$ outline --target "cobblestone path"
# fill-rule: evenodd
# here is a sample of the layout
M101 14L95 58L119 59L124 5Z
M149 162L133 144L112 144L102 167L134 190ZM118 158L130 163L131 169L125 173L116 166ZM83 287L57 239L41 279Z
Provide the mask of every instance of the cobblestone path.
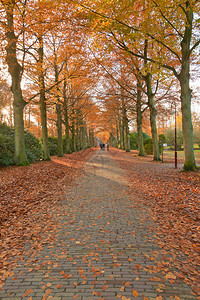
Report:
M153 228L157 225L154 225L147 208L134 205L134 198L122 177L122 173L108 152L97 150L95 154L90 158L86 165L86 173L66 196L55 215L58 226L52 233L52 241L48 244L44 245L43 249L32 251L27 244L12 277L6 280L3 289L0 293L0 299L5 300L31 299L36 300L47 299L60 300L79 299L83 300L96 299L105 299L109 300L116 299L141 299L145 300L158 299L179 299L183 300L198 299L191 294L190 287L173 278L173 272L170 268L165 271L159 269L159 262L162 258L161 249L157 246Z

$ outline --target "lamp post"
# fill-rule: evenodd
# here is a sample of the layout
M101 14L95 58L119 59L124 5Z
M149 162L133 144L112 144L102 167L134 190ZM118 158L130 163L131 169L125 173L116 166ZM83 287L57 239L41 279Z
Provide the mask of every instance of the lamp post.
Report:
M176 102L174 102L175 112L174 110L175 116L175 169L177 169L177 126L176 111ZM172 105L171 106L171 114L173 114Z

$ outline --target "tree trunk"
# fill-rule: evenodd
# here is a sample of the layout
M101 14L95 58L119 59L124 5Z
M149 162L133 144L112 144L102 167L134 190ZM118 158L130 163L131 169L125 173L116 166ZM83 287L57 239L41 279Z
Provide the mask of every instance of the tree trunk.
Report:
M119 131L119 127L117 122L117 118L116 120L116 124L117 134L117 147L119 150L120 146L120 142Z
M41 118L42 134L43 146L44 156L44 160L50 160L50 156L48 140L47 118L46 107L45 88L44 78L43 63L43 55L44 57L43 48L43 38L41 37L39 37L39 41L40 45L38 50L39 60L38 66L39 68L39 82L40 102L40 106Z
M122 94L122 149L125 150L126 150L125 135L125 123L126 125L125 120L125 115L124 110L125 112L125 107L124 98Z
M142 95L140 85L141 84L137 83L137 100L136 104L137 118L137 125L138 143L138 156L144 156L145 154L144 146L143 141L142 123L142 118L141 101Z
M122 108L123 124L122 128L123 126L123 135L122 133L123 139L123 150L127 150L125 151L130 152L129 134L128 119L126 113L126 109L123 94L122 97Z
M24 135L24 128L23 111L26 104L24 100L22 95L21 84L22 68L18 62L16 53L17 45L17 38L14 32L13 17L13 13L14 5L8 4L10 5L5 5L7 22L8 28L7 26L6 39L7 39L6 54L7 54L6 59L8 67L8 70L10 74L12 79L12 83L11 88L13 94L14 100L13 104L14 112L14 118L15 140L15 149L14 160L17 165L24 165L28 164L26 153Z
M72 112L72 152L75 152L76 150L76 141L75 130L75 126L74 113L74 109Z
M58 146L58 154L57 152L58 157L62 157L63 155L63 149L62 132L62 111L61 107L60 98L59 94L60 94L58 83L59 79L59 76L57 62L57 55L55 47L54 48L54 65L55 77L56 89L57 93L56 94L57 103L56 103L57 121L56 126L57 124L57 128Z
M80 112L78 109L76 112L76 151L77 151L81 150L82 146L81 143L81 128L80 128L82 124L80 118L81 120Z
M93 130L89 130L89 147L94 147L94 134Z
M70 146L70 141L69 124L68 107L68 101L66 93L66 80L64 80L63 91L63 98L64 104L63 102L64 112L65 128L65 136L66 148L66 152L67 154L71 153Z
M61 104L57 103L56 105L57 119L57 128L58 144L58 156L61 157L63 156L63 150L62 133L62 117Z
M188 23L185 29L184 37L181 43L182 57L182 63L181 72L178 79L179 79L181 88L181 99L182 121L183 138L184 146L184 170L195 170L196 168L194 153L193 138L193 130L191 114L191 97L192 99L191 91L189 83L190 77L190 47L192 32L193 12L191 7L189 1L186 1L187 11L186 11Z
M154 157L153 160L156 161L160 161L159 145L158 143L157 128L156 121L157 111L155 107L154 96L153 91L152 93L151 78L152 75L149 72L146 76L147 93L148 97L148 104L150 111L150 121L152 138L153 146L153 153Z
M123 137L122 130L123 132L122 127L122 123L120 115L119 117L119 133L120 137L119 142L119 149L123 149Z
M130 143L129 132L128 119L126 115L126 110L125 113L125 134L126 140L125 138L126 144L125 149L126 147L126 152L130 152Z

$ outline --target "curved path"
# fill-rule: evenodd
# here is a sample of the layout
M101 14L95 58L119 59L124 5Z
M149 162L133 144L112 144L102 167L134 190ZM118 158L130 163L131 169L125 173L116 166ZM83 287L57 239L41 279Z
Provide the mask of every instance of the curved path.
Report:
M122 171L118 167L108 152L97 150L85 165L86 173L66 196L55 215L57 227L51 234L52 240L40 250L31 251L29 244L14 271L13 277L6 280L3 289L0 293L0 299L5 300L13 299L17 300L22 299L36 300L47 299L59 300L76 299L86 300L93 299L141 299L145 300L178 299L188 300L197 298L191 294L191 289L182 282L173 279L173 270L162 271L159 267L159 263L162 259L161 249L157 246L153 229L157 225L154 225L147 208L134 204L134 199L122 175Z

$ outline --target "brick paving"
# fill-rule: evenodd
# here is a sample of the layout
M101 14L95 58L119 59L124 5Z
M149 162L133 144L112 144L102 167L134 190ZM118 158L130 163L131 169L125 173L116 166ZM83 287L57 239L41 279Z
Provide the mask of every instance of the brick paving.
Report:
M145 300L162 299L179 299L183 300L198 299L191 294L191 288L179 280L173 280L170 276L175 269L160 270L157 263L162 259L162 251L157 245L154 231L155 225L150 217L149 208L135 205L133 196L122 176L122 172L108 152L97 150L95 154L90 158L85 167L86 172L85 176L81 177L70 192L64 198L54 217L58 224L57 228L49 234L52 238L51 242L47 243L41 250L33 249L28 242L23 251L22 256L18 257L18 265L13 271L13 277L7 278L0 294L0 300L22 299L37 300L46 299L61 300L78 299L82 300L97 299L106 300L119 299L141 299ZM166 274L170 275L165 278Z

